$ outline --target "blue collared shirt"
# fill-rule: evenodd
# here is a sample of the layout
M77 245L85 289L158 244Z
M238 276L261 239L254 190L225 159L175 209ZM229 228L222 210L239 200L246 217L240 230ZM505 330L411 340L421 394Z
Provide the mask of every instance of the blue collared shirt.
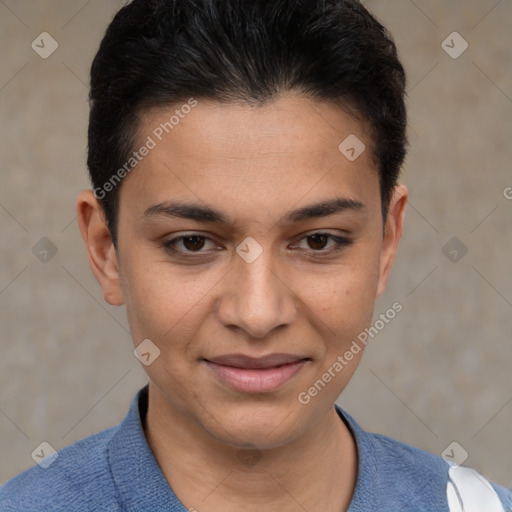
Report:
M94 511L167 512L186 512L187 508L179 501L164 476L146 440L142 424L147 410L148 386L144 386L134 397L128 414L120 424L77 442L59 451L57 456L46 469L36 466L16 476L0 488L0 511L5 512L76 512ZM345 412L336 406L337 412L353 433L357 444L359 463L357 482L348 512L448 512L447 489L450 465L441 458L381 435L366 432ZM512 491L500 486L491 484L506 511L512 510Z

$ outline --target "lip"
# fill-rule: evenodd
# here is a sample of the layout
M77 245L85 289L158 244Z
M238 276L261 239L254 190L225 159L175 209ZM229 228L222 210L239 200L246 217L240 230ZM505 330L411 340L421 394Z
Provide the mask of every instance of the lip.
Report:
M245 393L268 393L276 391L293 378L310 358L288 354L272 354L257 358L240 354L231 354L203 360L205 364L215 375L219 380L234 390Z

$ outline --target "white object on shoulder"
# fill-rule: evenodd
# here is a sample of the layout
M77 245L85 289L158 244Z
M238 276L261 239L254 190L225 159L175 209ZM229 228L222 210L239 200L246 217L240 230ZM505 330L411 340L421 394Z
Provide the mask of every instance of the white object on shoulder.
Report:
M449 480L447 486L447 497L450 512L506 512L496 492L488 480L473 469L450 464L449 473Z

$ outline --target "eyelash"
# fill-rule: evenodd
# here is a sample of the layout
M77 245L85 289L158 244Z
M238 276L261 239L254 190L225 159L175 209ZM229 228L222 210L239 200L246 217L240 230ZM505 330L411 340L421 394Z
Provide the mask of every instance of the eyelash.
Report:
M212 240L208 237L197 233L190 233L192 234L183 235L163 242L163 246L166 251L174 255L182 256L189 259L207 256L208 252L199 250L199 251L180 250L175 248L177 243L186 239L193 238L197 238L207 240ZM325 256L333 254L353 244L353 240L320 231L311 233L303 237L300 241L315 236L324 236L333 241L335 245L330 249L325 249L317 250L311 249L306 251L315 256Z

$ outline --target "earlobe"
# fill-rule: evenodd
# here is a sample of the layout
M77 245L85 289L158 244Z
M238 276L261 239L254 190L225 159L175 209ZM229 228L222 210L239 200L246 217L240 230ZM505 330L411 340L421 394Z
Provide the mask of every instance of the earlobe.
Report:
M115 249L105 218L103 210L92 190L87 190L80 193L77 200L76 208L80 230L85 244L91 269L102 289L105 301L112 305L122 305L124 301L120 282L119 266Z
M403 185L397 185L394 190L390 203L387 216L384 236L382 244L380 259L379 278L376 297L379 297L385 290L402 235L404 218L408 197L408 189Z

